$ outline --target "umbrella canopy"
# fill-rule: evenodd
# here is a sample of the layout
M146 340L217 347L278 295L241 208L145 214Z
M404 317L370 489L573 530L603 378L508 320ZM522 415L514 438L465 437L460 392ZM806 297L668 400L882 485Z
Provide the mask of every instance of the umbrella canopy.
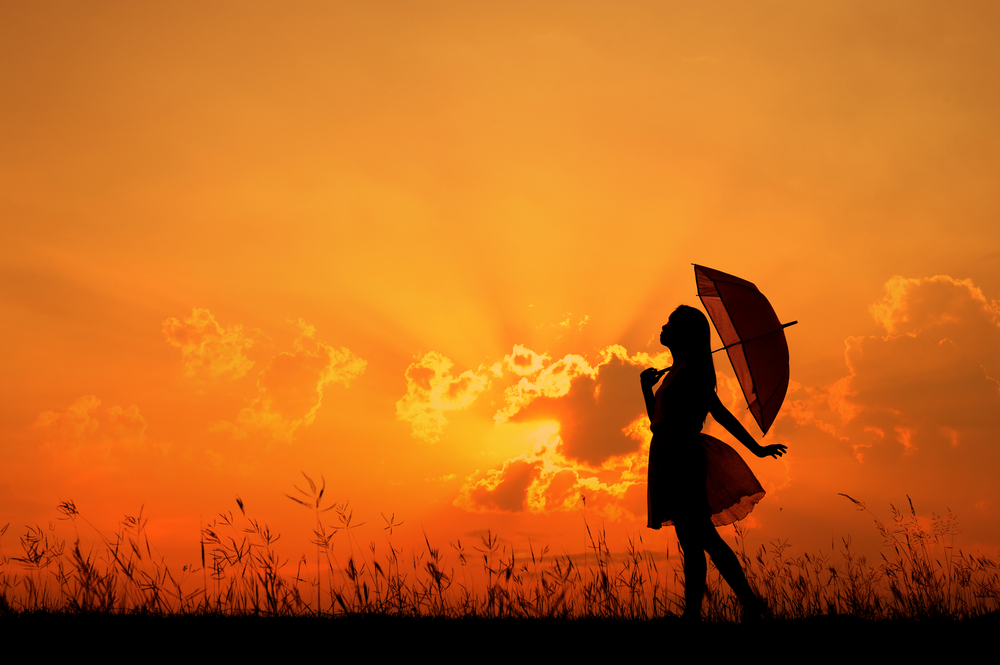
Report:
M713 269L695 265L695 274L699 296L721 338L744 394L750 411L765 435L778 413L786 393L789 379L789 352L783 329L795 323L781 324L769 302L753 283Z

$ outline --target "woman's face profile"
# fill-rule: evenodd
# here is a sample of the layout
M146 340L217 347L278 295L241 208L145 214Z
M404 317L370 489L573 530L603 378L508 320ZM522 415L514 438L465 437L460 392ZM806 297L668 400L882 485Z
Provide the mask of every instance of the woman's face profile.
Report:
M671 332L675 325L674 316L672 315L668 318L668 322L662 326L660 337L660 342L662 346L670 347L672 338Z

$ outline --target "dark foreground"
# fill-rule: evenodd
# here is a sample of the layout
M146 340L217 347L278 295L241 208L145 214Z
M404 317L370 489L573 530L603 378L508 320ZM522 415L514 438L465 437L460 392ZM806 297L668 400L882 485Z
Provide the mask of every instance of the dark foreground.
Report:
M23 643L31 652L49 657L59 653L76 656L105 653L130 654L138 659L173 657L201 659L243 655L289 659L317 652L332 658L429 658L446 662L466 660L506 661L601 657L632 659L648 657L651 649L664 649L663 658L682 657L711 660L720 656L752 656L765 662L797 659L882 661L907 656L960 658L993 651L1000 626L1000 614L962 621L936 620L897 620L867 621L844 616L793 620L764 620L747 625L705 623L692 626L677 619L644 621L540 619L534 620L407 618L376 616L351 616L331 618L274 618L199 616L83 615L38 613L22 614L0 614L0 631L8 648Z

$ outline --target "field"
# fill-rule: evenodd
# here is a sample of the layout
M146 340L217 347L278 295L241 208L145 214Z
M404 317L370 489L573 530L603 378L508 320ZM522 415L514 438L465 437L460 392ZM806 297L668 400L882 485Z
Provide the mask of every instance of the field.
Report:
M393 520L385 520L389 545L383 553L354 539L351 508L345 504L323 507L323 491L310 481L310 491L291 498L315 514L314 551L292 563L277 553L277 533L244 513L242 503L203 528L201 567L176 570L156 558L144 531L145 517L126 517L110 538L91 526L71 501L58 505L60 518L93 531L102 546L84 551L80 539L67 544L40 527L24 528L16 554L9 554L9 524L0 532L0 614L4 631L44 639L48 634L87 639L104 634L118 642L162 639L166 635L228 635L229 644L252 644L265 634L285 640L372 639L389 651L398 640L439 641L451 648L474 649L513 640L586 655L617 643L639 644L653 639L700 640L710 633L716 649L738 649L750 635L808 648L818 640L877 640L887 648L923 650L930 644L970 644L993 634L1000 599L999 567L993 558L956 551L951 543L956 532L952 515L936 518L931 532L921 528L911 502L905 511L894 509L889 525L871 516L886 548L875 565L852 553L847 538L839 552L786 556L788 546L778 542L748 554L742 549L743 535L737 528L737 550L751 584L766 601L772 616L750 625L738 625L739 608L732 594L711 567L701 626L684 625L678 617L683 608L683 581L680 561L660 561L639 542L626 542L623 554L613 554L603 532L587 530L591 546L586 556L553 556L544 548L516 554L489 533L471 548L453 543L445 552L428 542L422 551L405 553L392 546ZM860 511L868 508L846 496Z

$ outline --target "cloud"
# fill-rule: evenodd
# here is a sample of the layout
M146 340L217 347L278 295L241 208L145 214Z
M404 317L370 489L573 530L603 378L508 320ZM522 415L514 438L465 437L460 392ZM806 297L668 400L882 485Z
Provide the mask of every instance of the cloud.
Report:
M638 367L669 365L669 355L630 354L622 347L614 344L600 351L594 365L582 356L571 354L531 372L533 378L524 377L504 391L505 405L496 413L495 424L502 427L506 422L537 423L532 449L504 461L501 467L470 475L454 504L468 511L534 512L541 513L579 509L585 496L588 507L609 519L643 515L645 510L646 465L651 437L638 385Z
M636 439L638 446L634 452L614 459L601 474L566 459L560 452L562 442L554 424L540 426L532 436L536 442L529 451L505 461L500 468L472 474L467 479L453 505L471 512L518 512L547 513L580 509L585 497L587 507L609 519L619 519L627 513L632 517L643 514L645 509L646 463L650 438L647 419L641 416L618 434Z
M562 321L561 321L555 326L564 330L582 330L583 326L587 324L590 318L589 315L584 315L574 324L572 321L572 315L570 312L566 312Z
M505 406L496 413L495 420L496 424L502 424L517 414L538 398L558 398L567 395L573 386L573 380L581 376L596 377L597 372L583 356L570 354L542 369L534 379L523 378L515 385L505 389Z
M181 349L185 376L213 379L238 379L246 375L255 363L243 353L255 343L243 334L242 327L238 325L223 329L208 309L193 308L191 315L182 321L172 317L163 321L163 333L168 343Z
M240 411L234 423L220 422L212 426L213 431L229 431L236 439L258 434L277 441L290 442L300 427L312 424L321 405L326 388L334 383L347 386L365 371L367 363L344 346L338 349L318 341L315 328L300 321L301 335L293 342L293 351L279 353L271 359L265 369L259 373L257 381L257 394L248 406Z
M968 324L976 322L989 322L996 324L1000 315L1000 305L995 301L988 301L980 289L974 285L971 279L959 280L945 274L923 279L895 276L887 281L883 298L869 308L873 318L891 335L902 334L915 335L921 332L952 324Z
M515 343L510 354L489 368L479 367L476 371L468 370L457 376L452 375L453 362L438 352L428 352L406 369L407 394L396 403L397 419L412 423L412 436L432 443L438 441L448 421L445 412L468 408L506 372L520 378L517 383L506 387L503 394L504 405L494 414L494 423L499 426L509 421L555 420L563 424L562 440L570 442L565 452L579 460L585 456L599 464L603 458L622 454L632 447L628 442L602 451L595 440L612 429L617 433L613 437L621 444L620 428L634 415L635 408L642 410L641 401L618 397L619 384L637 384L637 373L631 370L622 371L618 366L624 364L635 366L666 365L669 353L652 356L642 353L629 357L623 346L612 345L600 352L598 364L593 367L584 356L569 354L549 364L550 356ZM588 409L592 412L583 424L590 425L590 420L600 421L609 410L620 416L613 425L602 428L591 436L580 433L566 434L576 423L574 413ZM599 397L603 385L612 385L611 396ZM596 382L602 366L608 366L605 378ZM576 448L583 447L593 444L586 455ZM595 414L593 404L588 402L600 402Z
M557 323L551 324L547 324L543 323L538 325L537 329L549 328L556 330L555 340L563 339L565 333L580 332L583 327L589 323L590 319L590 315L584 315L574 323L572 312L565 312L562 320Z
M79 398L63 412L45 411L39 414L33 426L41 434L44 448L61 452L88 450L105 454L120 451L144 449L147 423L135 404L125 408L119 406L101 407L102 401L93 395L87 395Z
M545 362L551 358L546 354L538 354L531 350L519 344L515 344L511 353L504 358L503 365L509 371L519 376L529 376L539 371L543 368Z
M495 421L498 425L507 422L555 421L559 423L560 445L559 451L565 458L593 467L599 467L611 458L634 453L638 443L621 432L643 413L644 409L638 382L639 367L662 366L667 363L668 354L652 357L647 354L629 355L621 345L611 345L600 351L597 363L593 366L582 356L568 355L543 368L531 379L525 377L505 391L505 405L496 412Z
M470 484L466 491L467 501L464 507L485 508L506 512L520 512L526 510L529 490L539 480L541 463L536 460L517 458L505 461L502 469L488 473L485 478Z
M438 442L447 422L444 412L467 408L491 383L481 368L476 372L468 370L457 376L451 374L452 362L446 357L434 351L426 353L419 361L410 364L406 371L407 394L396 403L396 413L399 420L410 422L412 427L412 436L431 443Z
M896 276L886 283L884 297L869 308L874 319L888 333L884 336L848 337L844 356L848 374L827 387L807 388L793 384L782 415L787 418L777 431L792 440L797 426L815 426L850 449L859 462L888 461L906 456L931 455L938 459L967 445L991 446L1000 425L1000 395L992 378L1000 373L1000 307L970 281L945 276L917 279ZM794 426L786 420L791 415Z

